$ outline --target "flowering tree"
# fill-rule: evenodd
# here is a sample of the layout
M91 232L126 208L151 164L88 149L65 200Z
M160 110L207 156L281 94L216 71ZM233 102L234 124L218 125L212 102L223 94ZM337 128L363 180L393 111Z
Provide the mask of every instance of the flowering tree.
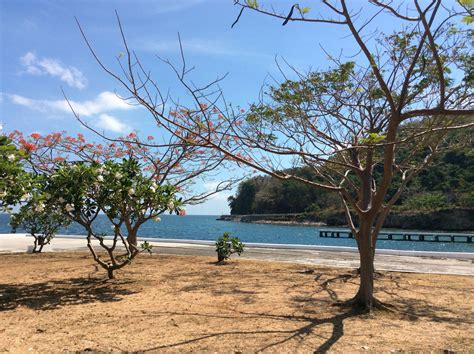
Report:
M386 216L407 185L419 171L432 162L438 152L451 144L445 138L449 130L473 127L473 55L469 49L472 30L458 22L472 22L472 8L465 0L450 9L439 0L433 0L423 5L416 0L396 6L389 2L370 1L363 13L350 8L345 0L331 2L324 0L321 5L326 11L311 18L309 8L294 4L285 15L272 8L268 10L260 7L257 1L235 1L241 9L235 25L245 9L281 19L284 25L291 22L317 23L344 27L358 49L348 62L328 54L333 64L332 68L307 74L297 73L296 80L286 79L281 84L270 88L267 96L247 111L228 105L218 85L219 79L197 88L187 77L188 70L184 57L180 68L168 63L193 102L186 105L175 104L170 111L164 111L167 100L155 101L153 92L160 92L159 85L144 68L137 55L129 49L119 20L125 50L120 62L121 70L113 70L98 57L81 27L81 31L92 54L102 68L118 82L134 102L146 108L154 119L177 137L223 153L232 160L284 180L291 179L338 194L345 208L348 223L354 233L360 253L360 286L356 296L347 303L370 309L380 304L374 297L374 256L377 238ZM319 177L318 181L307 180L282 167L292 161L297 165L308 165ZM374 19L382 16L402 29L391 33L382 33L373 27ZM396 190L390 189L395 178L402 180ZM406 147L407 154L399 154L400 147ZM353 220L351 212L355 213L357 220Z
M146 243L138 245L138 233L141 226L149 220L160 221L160 215L165 212L175 213L185 215L184 205L199 202L213 194L229 187L233 181L225 181L212 190L195 191L192 187L196 179L220 166L223 160L220 153L216 154L175 138L176 143L168 141L161 144L154 142L155 138L148 136L145 141L141 141L135 132L123 137L101 143L87 143L83 135L69 136L62 132L43 135L35 133L25 137L20 131L14 131L9 136L21 150L29 151L28 164L31 170L46 177L47 183L43 190L43 197L38 205L47 210L59 205L60 211L72 221L79 223L86 229L88 247L95 260L108 272L108 276L112 279L114 271L127 265L143 250L150 251L151 247ZM100 213L104 214L112 224L113 235L111 240L104 238L105 234L98 231L94 223ZM93 247L97 244L104 250L105 256L98 253ZM119 244L125 250L125 254L116 255ZM35 210L35 205L30 203L24 210Z
M19 131L14 131L8 136L20 150L28 153L27 164L33 172L50 174L65 163L85 162L102 164L108 161L120 161L124 158L140 161L140 169L158 185L169 184L174 186L181 196L183 205L190 205L199 203L207 199L211 195L228 189L244 177L230 178L220 182L212 189L200 189L196 187L196 182L212 179L217 170L225 165L225 154L203 148L190 138L185 140L180 132L178 137L169 133L165 136L162 131L159 139L150 135L142 140L137 133L132 132L125 136L112 139L90 128L96 134L104 139L102 143L87 142L82 134L75 136L68 135L64 132L55 132L44 136L34 132L28 136ZM79 115L75 116L80 119Z
M64 215L83 226L87 234L87 245L95 261L106 270L110 279L114 278L114 271L121 268L130 263L143 250L150 251L151 247L145 242L139 247L137 237L140 227L146 222L152 219L158 221L161 214L166 211L182 213L182 204L175 195L175 187L168 185L159 185L142 173L138 161L124 158L122 162L105 161L105 164L90 163L62 164L51 176L46 191L49 197L47 205L59 205ZM111 240L106 240L103 233L97 231L94 223L101 212L111 222L113 235ZM94 248L93 240L95 240L106 254L100 255ZM126 253L117 255L117 245L122 246Z

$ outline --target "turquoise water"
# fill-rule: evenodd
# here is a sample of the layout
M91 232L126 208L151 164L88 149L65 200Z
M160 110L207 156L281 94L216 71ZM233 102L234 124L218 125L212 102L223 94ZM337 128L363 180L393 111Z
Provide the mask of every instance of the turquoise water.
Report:
M214 240L226 231L240 238L243 242L314 245L349 246L355 247L355 241L351 239L342 239L320 238L318 228L306 226L291 226L243 223L220 221L216 220L217 216L203 216L189 215L184 217L163 215L161 222L150 221L143 225L138 236L146 237L176 239L205 240ZM474 252L474 244L417 242L401 241L378 241L378 248L390 249L436 251L455 252ZM97 229L108 234L111 233L110 225L105 217L101 215L98 219ZM11 233L8 223L9 219L7 214L0 214L0 233ZM83 228L76 224L59 233L64 234L84 234Z

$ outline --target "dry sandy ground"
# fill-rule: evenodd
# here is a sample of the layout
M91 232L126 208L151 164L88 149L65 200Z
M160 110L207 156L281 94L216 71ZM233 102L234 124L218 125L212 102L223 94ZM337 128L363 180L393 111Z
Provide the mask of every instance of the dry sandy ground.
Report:
M474 306L473 301L474 277L418 274L382 273L377 276L377 297L396 306L398 313L379 312L369 315L360 314L333 305L335 301L351 298L357 287L357 278L348 270L263 261L236 260L222 266L214 265L214 258L189 256L143 255L132 265L117 273L117 280L104 281L104 272L96 268L89 255L84 253L50 253L38 255L0 255L0 351L20 352L99 351L180 352L184 351L241 352L265 351L270 352L358 351L443 350L474 351Z

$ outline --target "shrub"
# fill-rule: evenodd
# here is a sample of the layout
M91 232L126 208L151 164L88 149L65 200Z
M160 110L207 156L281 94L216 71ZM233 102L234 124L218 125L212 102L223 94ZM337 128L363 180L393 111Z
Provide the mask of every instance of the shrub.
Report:
M59 229L70 225L70 220L63 215L58 209L46 208L42 202L37 202L34 206L32 202L22 206L18 212L12 215L10 223L14 232L16 232L17 228L21 228L31 235L34 239L33 253L41 253L44 246L50 243Z
M230 258L232 254L236 253L240 256L244 249L244 245L238 237L230 237L229 232L225 232L222 236L218 238L215 244L216 246L216 250L218 259L218 263L221 263Z

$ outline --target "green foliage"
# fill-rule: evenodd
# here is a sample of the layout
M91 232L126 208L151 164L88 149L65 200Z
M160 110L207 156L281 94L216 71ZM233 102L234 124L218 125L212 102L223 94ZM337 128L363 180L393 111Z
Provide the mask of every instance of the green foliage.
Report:
M311 8L307 7L301 7L298 5L297 4L297 9L298 9L301 15L302 16L303 16L311 11Z
M106 250L107 261L103 259L90 247L95 259L102 267L108 271L109 277L113 277L113 270L119 269L128 264L141 252L151 252L152 247L147 241L139 246L137 242L137 235L140 228L144 223L150 220L160 221L159 215L165 212L180 214L183 210L181 199L176 197L176 187L169 185L159 185L147 175L143 173L141 167L135 159L124 159L120 162L107 161L102 165L91 163L62 164L49 179L45 191L50 197L46 208L56 204L60 211L71 220L77 222L86 229L89 247L91 238L98 240L101 247ZM110 246L105 243L104 235L95 231L94 222L99 213L103 213L112 224L113 235ZM124 256L115 256L114 252L117 242L121 242L128 253Z
M72 218L83 221L91 220L100 211L104 212L116 226L121 225L125 222L132 224L141 224L146 221L157 217L165 211L178 214L183 204L175 196L175 188L170 185L158 185L147 176L141 173L140 167L137 161L124 159L121 163L107 161L104 165L80 163L73 165L63 165L51 178L51 184L48 191L61 206L64 212Z
M236 215L255 214L301 213L307 211L320 211L332 207L339 208L340 205L339 198L336 194L315 188L309 185L293 180L287 180L283 181L269 176L258 176L242 182L239 186L236 195L228 199L232 214ZM312 181L318 181L317 177L308 167L291 170L296 175Z
M474 8L474 1L472 0L459 0L459 3L467 10L471 10L471 12ZM461 22L462 22L469 25L470 24L474 23L474 17L472 16L472 12L467 15L463 17L462 16Z
M25 152L20 151L4 136L0 136L0 209L9 211L8 207L19 203L21 200L26 198L31 184L31 176L23 170L22 161L26 156Z
M308 7L304 7L301 9L301 13L304 14L309 13L311 9Z
M233 214L238 214L242 215L254 213L252 209L255 196L256 188L252 180L248 180L241 183L238 188L238 193L236 198L232 196L228 198L229 205Z
M257 9L258 8L258 4L257 0L246 0L247 5L251 8Z
M432 165L428 167L412 180L404 194L395 206L396 210L434 210L440 207L457 207L470 208L474 207L474 149L469 132L465 130L452 133L452 139L458 140L461 146L450 150L438 156ZM282 181L275 178L258 176L242 182L239 186L236 195L229 198L229 205L231 209L231 214L237 215L250 214L276 214L309 212L324 215L342 209L338 196L332 193L316 189L308 185L294 180ZM296 175L312 181L317 181L316 177L308 166L294 170ZM401 182L399 175L396 175L388 194L393 195ZM410 151L410 146L398 149L398 160L402 161ZM376 166L374 173L376 179L382 175L382 166ZM419 164L423 158L423 154L419 154L412 159ZM372 142L379 141L385 137L377 134ZM410 201L412 195L414 199Z
M470 208L474 208L474 191L469 191L471 192L461 193L460 192L459 199L459 203L465 207Z
M412 196L406 199L403 205L400 209L407 211L429 211L441 209L445 208L448 203L446 196L439 192L434 192L432 193L425 193Z
M360 142L363 143L374 144L382 142L386 137L386 135L384 135L377 133L369 133L367 138L360 139Z
M153 246L147 241L143 241L145 242L142 242L140 246L142 251L148 252L150 255L152 252L152 250Z
M238 237L230 237L229 232L225 232L222 236L218 238L215 244L218 260L218 262L223 262L231 257L232 254L236 253L240 256L244 251L244 245Z

